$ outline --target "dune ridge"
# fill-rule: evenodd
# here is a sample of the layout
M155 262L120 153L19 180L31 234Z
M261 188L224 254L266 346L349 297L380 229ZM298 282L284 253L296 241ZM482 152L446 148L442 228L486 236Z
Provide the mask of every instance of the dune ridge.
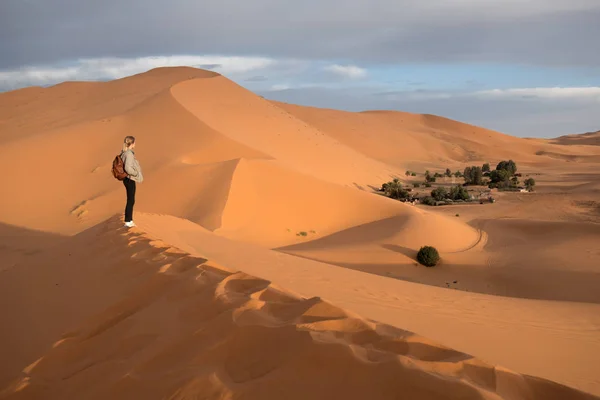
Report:
M600 130L595 132L589 132L581 134L576 134L566 135L555 138L550 140L554 143L565 145L587 145L600 146Z
M578 149L560 142L549 140L530 140L511 136L480 127L429 114L418 114L395 111L378 111L350 112L328 109L321 109L278 102L274 102L277 106L338 140L348 146L370 157L404 169L415 169L438 168L446 166L453 168L459 166L464 168L465 164L489 162L494 164L504 159L519 159L521 164L542 165L548 164L553 156L584 158L592 153L596 157L600 153L594 149ZM597 162L597 158L590 161Z
M0 396L7 399L52 398L188 398L198 396L213 398L240 396L247 398L329 398L336 395L345 398L396 398L398 393L420 399L454 398L459 399L592 399L596 397L552 382L496 367L408 332L369 320L339 308L317 297L304 298L277 287L266 280L220 266L204 258L192 256L137 229L128 231L121 227L120 217L111 219L76 236L67 243L47 252L55 262L49 266L41 262L30 267L53 277L53 282L38 280L38 295L61 284L61 297L66 300L76 291L80 292L79 303L28 303L29 314L56 312L63 306L64 318L43 330L26 333L36 336L37 342L27 358L20 358L22 371L7 383ZM118 283L117 290L101 293L93 290L94 284L77 266L82 266L104 284ZM28 272L16 266L8 272L8 281L14 283ZM30 324L35 320L8 313L22 324ZM85 265L91 253L100 257ZM12 374L3 371L1 383ZM65 264L64 256L68 251L70 264ZM25 296L17 296L18 301L26 301Z

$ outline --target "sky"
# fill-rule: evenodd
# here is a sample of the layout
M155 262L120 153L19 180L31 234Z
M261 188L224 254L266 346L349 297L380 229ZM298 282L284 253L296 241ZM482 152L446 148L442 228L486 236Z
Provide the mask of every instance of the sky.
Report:
M0 0L0 92L33 85L48 86L68 80L110 80L142 72L156 67L185 65L213 70L268 99L313 106L355 111L379 109L396 110L440 115L522 137L549 137L600 130L600 0L305 0L301 1L247 0L192 1L188 0Z

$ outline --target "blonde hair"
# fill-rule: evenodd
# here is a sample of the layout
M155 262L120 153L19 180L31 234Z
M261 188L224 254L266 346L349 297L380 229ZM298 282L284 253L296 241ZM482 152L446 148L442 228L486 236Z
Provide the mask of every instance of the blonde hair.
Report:
M123 148L123 152L124 151L128 150L131 145L135 143L135 137L131 136L126 136L124 140Z

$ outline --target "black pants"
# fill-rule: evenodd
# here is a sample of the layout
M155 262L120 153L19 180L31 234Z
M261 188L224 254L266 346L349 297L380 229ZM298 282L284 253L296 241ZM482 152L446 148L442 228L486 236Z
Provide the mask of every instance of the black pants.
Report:
M133 209L135 202L136 182L128 178L124 178L123 182L126 189L127 197L127 201L125 211L125 222L130 222L133 218Z

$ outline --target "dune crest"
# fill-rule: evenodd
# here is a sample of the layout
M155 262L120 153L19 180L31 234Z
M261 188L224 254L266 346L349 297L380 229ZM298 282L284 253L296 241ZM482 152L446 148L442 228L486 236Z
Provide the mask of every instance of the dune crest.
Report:
M401 168L414 170L432 168L459 167L461 171L467 165L489 162L496 163L503 159L517 159L523 164L540 165L548 164L552 154L559 154L563 157L584 157L591 154L600 155L599 151L587 149L578 149L557 141L522 139L480 127L429 114L418 114L395 111L379 111L351 112L302 106L278 102L274 102L278 107L350 147L370 157Z
M188 398L198 396L213 398L240 396L247 398L330 398L335 395L350 399L372 398L377 399L395 398L398 393L420 399L593 399L590 395L547 381L498 368L405 331L365 319L336 307L316 297L302 298L273 286L269 281L222 267L204 258L189 255L137 229L125 231L119 218L112 218L47 253L54 261L53 265L38 263L31 272L47 267L45 273L61 286L61 297L66 299L77 292L81 294L78 303L31 303L26 307L30 317L62 310L66 317L43 330L28 333L37 336L28 358L6 358L13 363L12 374L4 370L0 382L6 382L0 396L6 399L53 398ZM96 276L95 283L75 267L89 260L90 252L105 255L84 268ZM13 283L28 272L14 267L3 282ZM118 282L118 291L88 293L100 281L105 289ZM39 280L38 295L53 289L53 283ZM32 323L34 319L22 319L20 329ZM23 372L7 381L20 365ZM111 254L106 250L116 247L120 250ZM26 301L26 297L16 296L17 301Z
M232 139L251 147L265 152L285 165L296 170L336 184L352 185L357 184L364 186L388 179L393 175L399 175L401 171L390 167L383 163L367 157L292 115L273 104L223 77L214 79L183 82L172 87L173 96L190 112L211 127Z
M600 130L595 132L591 132L580 134L574 134L561 136L557 138L551 140L553 143L565 145L589 145L600 146Z

